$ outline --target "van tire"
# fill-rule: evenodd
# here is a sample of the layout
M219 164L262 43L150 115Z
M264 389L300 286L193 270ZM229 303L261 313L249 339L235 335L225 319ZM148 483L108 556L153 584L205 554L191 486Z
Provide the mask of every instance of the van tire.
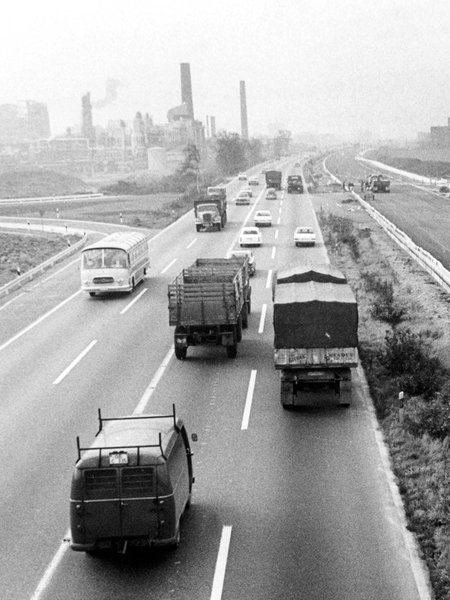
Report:
M175 347L175 355L178 360L185 360L187 355L187 348L179 348Z
M97 292L89 292L89 294L91 297L95 297L96 293Z
M243 325L242 321L242 317L240 314L236 327L236 338L237 342L243 341L242 340L242 329Z
M248 310L247 303L244 303L242 310L242 328L244 329L248 328Z
M179 547L181 539L180 528L180 523L179 521L175 539L170 545L169 547L173 550L175 550Z
M228 358L236 358L237 354L237 344L234 344L234 345L226 347L227 355Z

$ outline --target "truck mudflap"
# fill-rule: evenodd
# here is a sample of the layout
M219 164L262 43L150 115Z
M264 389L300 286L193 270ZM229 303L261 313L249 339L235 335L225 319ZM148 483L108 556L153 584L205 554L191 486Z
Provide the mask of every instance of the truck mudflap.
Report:
M352 393L351 370L343 368L335 370L311 370L299 371L292 369L280 371L280 400L283 407L286 408L297 406L325 406L331 403L339 406L346 407L350 405L352 397Z

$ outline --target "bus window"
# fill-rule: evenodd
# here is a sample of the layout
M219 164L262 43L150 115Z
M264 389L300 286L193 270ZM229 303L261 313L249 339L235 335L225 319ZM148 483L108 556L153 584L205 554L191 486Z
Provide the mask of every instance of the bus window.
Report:
M93 269L102 268L102 249L93 249L91 250L86 250L83 254L83 268L88 269Z
M108 268L128 268L128 263L127 254L125 251L116 249L104 249L104 266Z

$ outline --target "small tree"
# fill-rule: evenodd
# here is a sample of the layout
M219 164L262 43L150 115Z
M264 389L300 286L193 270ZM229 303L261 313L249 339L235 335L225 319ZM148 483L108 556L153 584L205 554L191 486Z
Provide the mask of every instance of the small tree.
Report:
M232 175L246 168L248 163L246 157L245 146L240 137L237 133L220 132L216 140L216 161L218 168L223 175Z

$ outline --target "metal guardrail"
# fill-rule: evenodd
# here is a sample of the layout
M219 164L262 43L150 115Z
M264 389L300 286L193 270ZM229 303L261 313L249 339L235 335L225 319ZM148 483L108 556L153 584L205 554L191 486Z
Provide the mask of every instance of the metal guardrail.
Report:
M99 199L104 197L104 193L91 193L87 194L78 194L63 196L32 197L16 198L0 198L0 204L2 205L20 203L49 202L60 202L72 200L80 200Z
M50 231L59 232L66 234L81 234L82 236L79 241L37 266L16 278L10 282L0 287L0 297L7 295L19 288L25 283L32 280L38 275L55 264L61 261L80 250L85 245L87 238L87 233L83 231L63 228L61 227L53 227ZM25 228L29 229L27 225L15 224L15 228L21 229Z
M447 292L450 292L450 272L434 257L430 253L414 243L412 239L400 229L391 222L366 201L359 196L360 195L353 191L351 193L374 219L400 247L406 251L413 259L433 277ZM340 180L329 171L323 160L323 169L335 180L340 182Z

